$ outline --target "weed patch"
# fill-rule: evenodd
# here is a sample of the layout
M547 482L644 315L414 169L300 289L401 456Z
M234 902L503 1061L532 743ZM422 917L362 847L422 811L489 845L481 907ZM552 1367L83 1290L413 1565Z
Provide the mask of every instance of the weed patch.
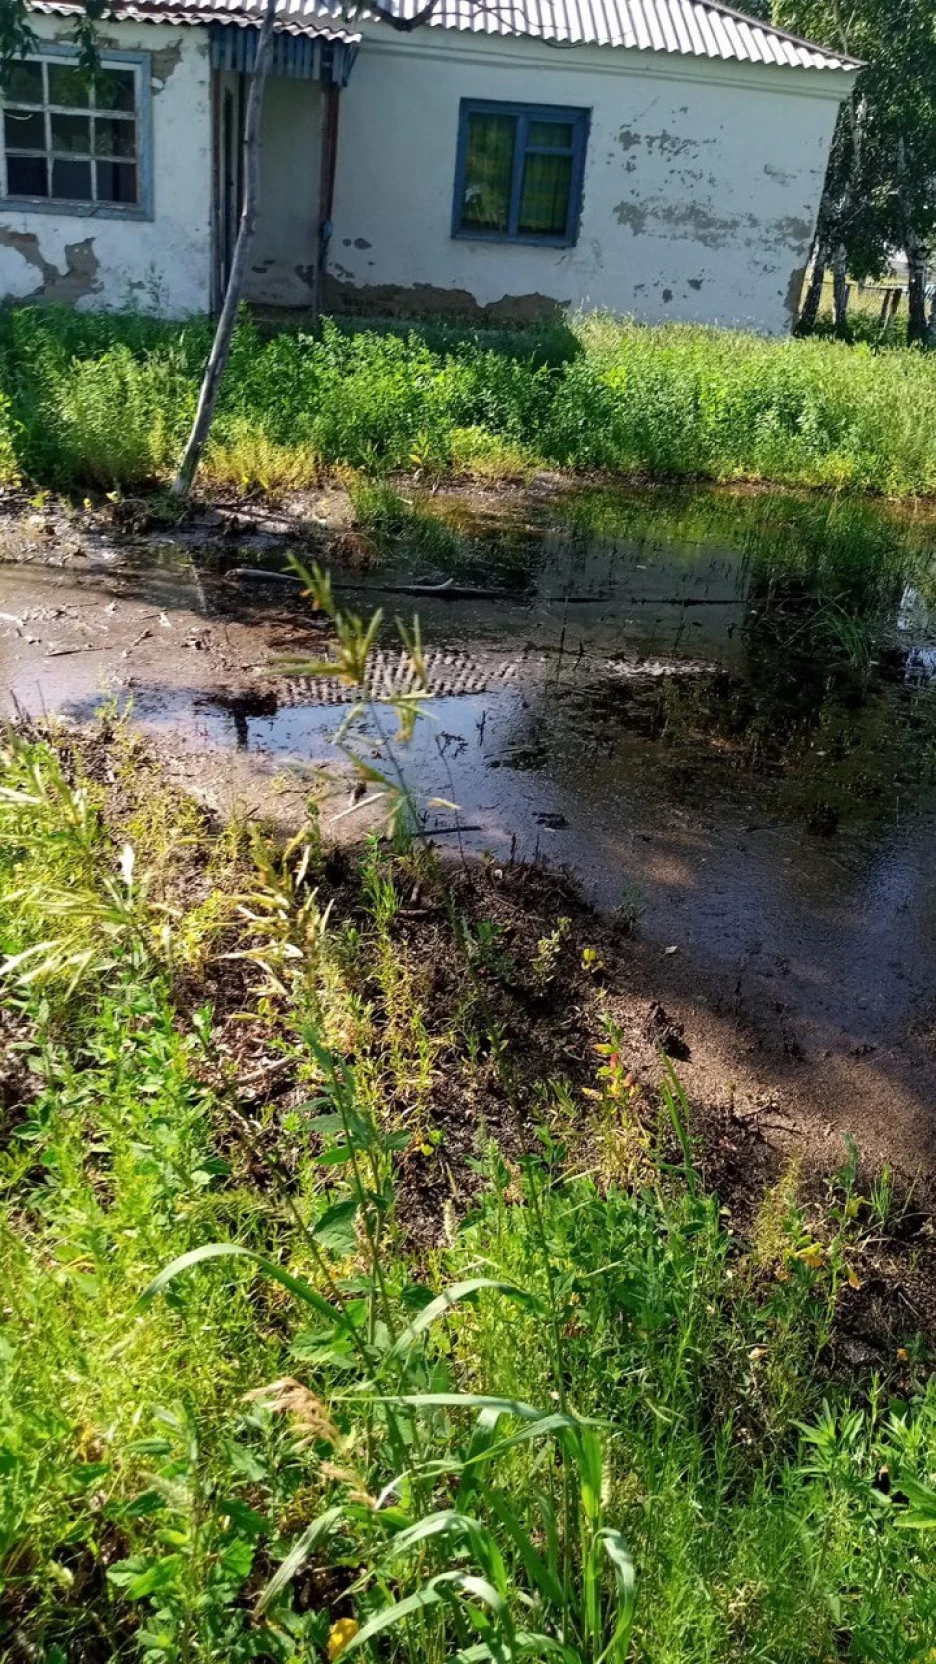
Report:
M537 466L633 473L659 478L753 479L900 496L936 491L936 382L930 359L916 351L813 340L772 341L737 333L686 326L649 327L588 315L559 330L473 331L420 327L354 330L326 320L318 334L295 330L264 334L246 315L237 329L205 468L208 482L277 492L315 483L324 468L349 467L373 474L410 469L428 478L465 470L487 478L528 475ZM64 489L122 488L166 480L191 420L210 333L207 323L173 325L133 316L109 317L18 308L0 315L0 475Z
M446 871L416 843L329 854L314 827L279 849L258 830L218 827L164 784L147 756L113 725L101 731L6 735L0 760L0 946L5 1054L0 1073L0 1237L4 1269L0 1342L0 1644L6 1656L92 1660L492 1659L724 1664L757 1657L792 1664L907 1664L936 1634L929 1537L936 1456L936 1405L926 1337L884 1327L868 1368L847 1364L839 1341L900 1215L890 1176L862 1195L854 1159L811 1195L793 1167L730 1208L712 1188L704 1123L671 1070L617 1023L616 967L634 923L597 922L568 886L524 869Z

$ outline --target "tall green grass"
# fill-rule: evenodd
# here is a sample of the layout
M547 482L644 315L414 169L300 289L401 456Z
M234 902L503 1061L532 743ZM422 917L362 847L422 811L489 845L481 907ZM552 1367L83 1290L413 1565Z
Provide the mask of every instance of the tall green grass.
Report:
M343 465L372 472L417 468L426 473L465 470L494 474L541 466L646 474L656 478L758 479L902 496L936 491L936 367L919 352L813 340L772 341L726 331L685 326L650 328L595 316L524 333L422 328L343 329L327 320L319 335L300 331L262 332L246 317L238 327L206 468L207 476L227 483L274 488L310 483L319 468ZM135 317L96 317L57 310L9 309L0 316L0 466L7 477L17 470L39 484L65 488L130 486L165 477L182 447L210 337L207 323L178 326Z
M299 1664L356 1652L376 1664L511 1664L525 1657L577 1664L907 1664L926 1655L936 1628L930 1540L908 1527L936 1468L936 1397L916 1342L891 1383L865 1370L836 1379L830 1347L853 1255L885 1226L888 1202L862 1203L850 1168L832 1186L822 1227L805 1217L792 1170L763 1198L752 1230L738 1234L694 1171L687 1109L676 1086L641 1120L617 1040L603 1044L589 1097L557 1079L519 1089L507 1030L490 1016L500 986L531 974L489 950L495 930L446 910L440 873L414 855L368 846L341 885L312 831L282 852L236 828L213 830L119 733L89 779L72 743L8 739L0 758L0 955L6 956L0 1077L0 1654L65 1664L140 1658L152 1664ZM412 1186L421 1171L451 1175L437 1102L481 1102L491 1075L529 1127L526 1152L501 1153L480 1124L433 1248L413 1246ZM413 885L447 927L448 1002L426 1003L432 978L411 919Z

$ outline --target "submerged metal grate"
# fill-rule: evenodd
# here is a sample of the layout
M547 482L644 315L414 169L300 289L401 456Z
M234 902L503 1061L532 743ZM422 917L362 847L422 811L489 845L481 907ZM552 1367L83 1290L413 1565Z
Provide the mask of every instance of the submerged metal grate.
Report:
M437 698L469 696L486 692L492 684L514 679L518 668L514 661L485 665L457 650L436 649L425 652L425 691ZM286 676L276 683L280 706L353 704L359 696L358 689L336 677L318 676ZM418 685L415 667L406 652L391 653L376 649L369 657L366 696L374 700L389 700L415 690Z

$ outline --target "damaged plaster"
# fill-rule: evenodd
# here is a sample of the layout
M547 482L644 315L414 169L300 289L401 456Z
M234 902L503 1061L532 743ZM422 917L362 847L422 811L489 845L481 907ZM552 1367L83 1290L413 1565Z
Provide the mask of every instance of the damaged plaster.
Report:
M153 90L157 95L162 91L181 63L182 57L182 44L180 39L152 51L151 56L151 70L153 80L161 84Z
M65 269L61 270L41 253L37 232L18 232L0 225L0 247L12 250L39 273L39 280L33 289L18 297L22 300L48 303L73 304L91 294L98 288L98 263L92 236L64 246Z
M645 233L647 220L647 209L636 203L621 202L614 210L616 219L620 225L628 227L635 237Z
M160 93L182 61L183 47L181 36L174 40L161 45L156 41L155 48L150 51L152 79L159 83L153 93ZM125 39L116 33L108 34L100 33L97 38L100 51L125 49ZM52 37L58 45L73 47L75 43L74 27L58 27L53 30Z
M503 295L497 300L482 306L468 290L423 284L408 286L392 284L357 284L339 280L331 273L325 278L323 298L326 310L346 315L369 316L429 316L469 322L476 325L499 323L529 323L553 320L571 304L571 299L557 300L541 294Z

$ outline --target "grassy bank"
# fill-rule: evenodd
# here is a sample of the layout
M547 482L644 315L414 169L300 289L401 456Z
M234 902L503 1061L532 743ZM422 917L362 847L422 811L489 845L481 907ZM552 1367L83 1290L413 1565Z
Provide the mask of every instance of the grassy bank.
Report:
M900 495L936 492L936 370L926 355L897 349L881 352L824 341L768 341L742 334L681 326L654 329L590 316L578 322L509 333L422 327L348 331L326 322L320 336L294 331L263 335L247 320L239 326L205 474L207 481L240 487L290 488L312 483L321 469L345 465L369 472L418 468L428 475L470 470L495 477L536 467L635 472L659 478L754 479ZM193 414L198 378L209 342L208 325L175 326L135 317L93 317L55 310L12 309L0 316L0 469L55 488L129 487L168 476Z
M544 874L489 868L447 874L418 846L328 854L311 825L285 852L243 826L218 827L172 790L127 731L105 725L86 739L7 736L0 759L0 957L6 956L0 1070L3 1291L0 1357L0 1653L14 1660L308 1661L341 1656L393 1661L558 1659L565 1664L843 1664L907 1664L927 1657L936 1626L930 1539L915 1527L935 1517L936 1403L925 1342L902 1329L910 1308L885 1297L883 1327L870 1321L877 1252L902 1229L887 1174L860 1196L852 1160L808 1205L794 1166L764 1186L715 1194L704 1126L664 1067L644 1074L616 1024L616 964L627 952L627 924L602 926Z

